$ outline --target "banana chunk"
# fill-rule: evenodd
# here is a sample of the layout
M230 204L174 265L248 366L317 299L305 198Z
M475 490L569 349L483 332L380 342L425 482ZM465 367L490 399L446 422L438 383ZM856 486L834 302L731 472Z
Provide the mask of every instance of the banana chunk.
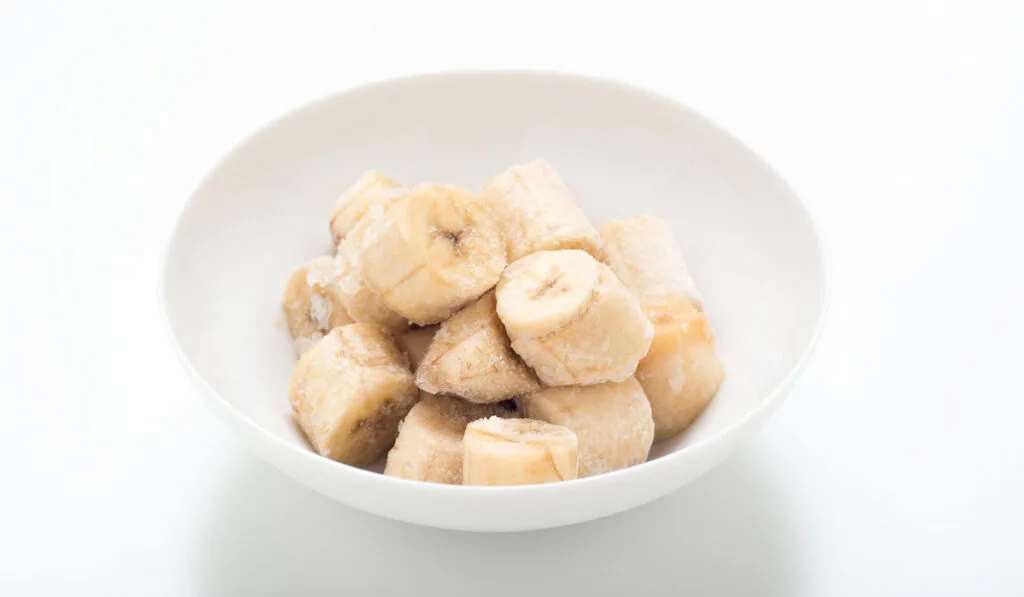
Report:
M665 221L654 217L635 217L626 219L606 222L598 227L603 242L602 251L603 260L639 299L642 305L658 303L669 297L682 297L699 310L703 310L703 302L669 226Z
M482 193L500 222L506 245L507 259L511 262L540 250L580 249L596 255L600 242L599 234L587 218L566 186L548 163L538 160L525 165L512 166L491 180L484 188Z
M376 225L387 211L396 203L401 194L401 190L380 195L374 203L368 207L357 224L350 230L338 246L339 274L339 298L351 317L357 322L377 324L393 332L401 332L408 328L408 321L389 307L382 297L368 286L359 265L360 258L368 240L376 233Z
M638 363L649 350L654 330L634 297L609 268L581 250L536 252L511 264L502 275L496 290L497 312L511 340L512 349L535 371L542 383L548 386L591 385L608 381L622 382L634 374Z
M440 326L435 325L413 329L398 335L396 339L399 347L404 351L408 358L410 363L410 369L415 373L427 352Z
M610 382L596 385L548 388L517 400L521 416L563 426L575 432L578 437L579 473L581 478L633 466L646 461L654 438L654 424L651 407L639 382L632 377L621 383Z
M486 486L535 484L577 479L578 455L578 441L575 433L564 427L530 419L504 419L492 417L471 422L466 428L464 439L463 481L465 485L481 485Z
M412 408L399 427L398 439L388 454L384 475L407 479L448 484L463 484L463 437L467 424L474 420L492 416L510 417L514 414L509 410L497 405L476 405L451 397L422 393L420 401Z
M397 183L375 170L371 170L364 173L353 186L346 190L337 201L330 215L330 228L335 245L339 244L371 208L395 194L401 192L401 186Z
M330 329L353 322L341 300L338 284L340 273L337 260L330 256L322 256L314 259L298 267L291 275L286 284L282 300L282 305L286 321L298 355L300 355L323 337Z
M534 373L512 350L506 332L496 313L494 292L490 291L443 323L416 372L416 381L419 389L432 393L453 394L474 403L494 403L540 389L540 384Z
M655 442L668 439L684 431L704 410L716 394L725 376L724 368L715 353L715 344L713 331L704 314L696 309L683 299L670 297L661 303L649 306L646 311L655 328L655 334L650 350L637 368L636 377L642 386L651 406L655 427Z
M359 269L369 288L381 296L390 308L415 324L424 325L438 323L494 286L506 264L503 245L496 220L484 204L465 189L451 186L428 184L409 189L374 225L373 233L367 235L360 257Z
M367 465L380 458L394 443L399 423L420 395L403 357L388 334L378 326L367 324L349 324L332 330L300 358L291 376L289 384L289 401L301 428L316 451L323 456L351 465Z

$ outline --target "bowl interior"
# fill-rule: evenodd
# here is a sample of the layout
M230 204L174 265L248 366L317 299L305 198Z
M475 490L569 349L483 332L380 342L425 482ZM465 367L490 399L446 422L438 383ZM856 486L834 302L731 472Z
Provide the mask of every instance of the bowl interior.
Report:
M649 93L601 81L553 75L479 73L428 76L383 83L327 98L278 120L244 142L209 174L185 208L168 250L163 290L170 327L185 357L214 390L237 411L271 433L305 451L309 449L292 422L286 396L287 381L295 359L278 303L284 283L294 266L331 250L326 219L336 197L366 169L375 168L406 184L433 181L478 188L507 166L543 157L556 168L594 222L640 214L660 216L672 225L702 294L729 377L711 407L686 435L655 447L654 457L679 451L730 426L761 404L794 368L812 339L823 309L824 277L818 241L802 205L776 174L744 146L690 110Z

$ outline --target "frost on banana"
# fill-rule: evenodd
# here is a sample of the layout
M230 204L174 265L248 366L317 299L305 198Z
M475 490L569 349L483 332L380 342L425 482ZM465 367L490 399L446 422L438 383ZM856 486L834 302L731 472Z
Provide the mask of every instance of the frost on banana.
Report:
M297 354L300 355L319 340L333 328L353 322L341 300L338 282L340 275L339 265L336 259L330 256L323 256L314 259L298 267L288 278L282 300L282 305L286 320Z
M612 471L646 462L654 437L654 425L651 408L641 386L634 377L620 383L611 382L590 386L577 386L548 388L516 400L522 416L564 426L578 435L579 471L580 478Z
M659 441L673 437L688 428L715 396L725 376L724 368L715 353L715 344L713 331L705 315L682 298L669 298L661 303L647 307L647 313L655 328L655 335L649 352L639 365L636 374L651 404L655 426L655 440Z
M512 349L535 371L542 383L548 386L589 385L611 381L621 382L633 375L640 360L649 350L654 329L641 309L637 300L608 268L582 250L537 252L512 263L502 275L496 290L497 312L511 340Z
M724 370L716 355L712 328L703 312L703 303L667 223L657 218L638 217L601 224L604 260L639 299L647 316L654 326L655 334L650 350L637 368L636 375L651 404L656 431L655 442L667 439L685 430L701 413L713 398L724 378Z
M371 170L364 173L353 186L346 190L337 201L330 215L330 228L335 245L339 244L345 237L374 206L386 201L395 194L401 191L401 186L394 181L384 176L376 170Z
M467 424L474 420L492 416L505 417L514 416L511 411L499 405L476 405L451 397L421 393L421 399L410 411L399 427L398 439L388 454L385 475L407 479L448 484L463 484L463 437Z
M511 167L491 180L484 188L482 194L499 220L505 240L507 256L509 262L541 250L580 249L596 255L600 242L599 235L561 179L550 165L542 161Z
M390 308L413 323L423 325L438 323L494 286L506 264L503 244L496 220L485 204L466 189L446 185L424 184L408 190L374 225L372 234L367 235L360 255L359 269L369 288L381 296Z
M348 324L334 329L302 355L292 373L289 384L289 401L301 428L316 451L323 456L351 465L367 465L380 458L394 443L399 423L416 401L419 394L404 358L387 332L378 326L367 324Z
M339 276L338 284L340 299L351 317L357 322L378 324L393 332L401 332L408 328L408 321L389 307L382 297L368 286L362 273L359 263L367 242L375 233L377 224L388 210L397 202L401 194L400 190L379 196L376 201L365 210L359 222L352 227L338 246Z
M464 439L463 481L465 485L497 486L502 485L522 485L555 482L577 478L578 456L578 441L575 433L564 427L530 419L504 419L493 417L471 422L466 428Z
M626 219L606 222L599 226L602 243L602 258L620 279L639 299L642 305L655 304L669 297L681 297L699 310L703 310L703 301L689 272L681 251L667 223L659 218L649 217L635 217Z
M416 372L416 381L420 389L432 393L452 394L475 403L494 403L540 389L540 384L534 373L512 350L506 332L496 313L494 292L489 292L442 324Z
M409 360L411 370L415 373L427 352L435 336L439 329L438 325L412 329L396 336L396 340L399 346L405 353Z

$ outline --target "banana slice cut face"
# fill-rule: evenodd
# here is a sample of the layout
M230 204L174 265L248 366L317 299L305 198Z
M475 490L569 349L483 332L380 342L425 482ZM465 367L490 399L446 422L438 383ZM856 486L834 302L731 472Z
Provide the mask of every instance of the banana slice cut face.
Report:
M432 393L452 394L474 403L494 403L537 390L541 387L537 377L512 349L503 325L497 316L495 295L492 290L442 324L416 372L416 383L420 389Z
M517 399L520 414L525 417L563 426L575 432L578 437L579 473L580 478L612 471L640 464L647 460L654 436L654 424L651 408L641 386L634 377L620 383L609 382L591 386L581 386L548 388Z
M369 288L380 296L391 309L418 326L438 323L494 286L506 264L504 247L496 219L482 201L466 189L454 186L427 184L410 189L384 214L364 241L359 261L359 269Z
M353 186L346 190L337 201L331 212L329 219L331 233L336 247L345 237L373 207L385 201L390 197L401 191L401 185L375 170L371 170L364 173Z
M507 258L510 262L540 250L580 249L596 255L600 242L598 232L590 222L569 190L550 165L542 161L536 161L511 167L491 180L484 188L482 194L499 220L506 246Z
M511 340L511 346L546 386L589 385L611 381L621 382L633 375L640 360L648 352L654 330L635 298L609 268L581 250L538 251L512 263L502 275L496 290L497 312Z
M464 439L463 481L465 485L497 486L502 485L522 485L555 482L577 478L578 456L578 442L576 434L564 427L530 419L506 419L492 417L471 422L466 428Z
M323 256L314 259L298 267L288 279L282 299L282 305L286 320L297 354L301 355L327 333L336 327L353 322L344 306L338 284L340 277L340 270L338 260L331 256Z
M394 443L399 423L416 401L419 394L405 360L388 333L378 325L356 323L335 328L302 355L294 369L289 382L289 401L301 428L316 451L323 456L351 465L368 465L384 455Z
M413 480L449 484L463 484L463 438L467 424L474 420L495 416L504 418L514 416L511 411L499 405L475 405L453 397L422 393L421 398L401 423L395 444L388 454L384 475Z

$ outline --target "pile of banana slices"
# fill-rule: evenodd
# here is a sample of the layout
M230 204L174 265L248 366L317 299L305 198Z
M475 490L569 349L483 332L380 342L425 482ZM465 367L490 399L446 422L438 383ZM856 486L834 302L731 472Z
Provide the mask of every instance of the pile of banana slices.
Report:
M376 171L367 172L341 196L329 219L337 253L304 263L289 277L282 304L299 359L289 382L289 400L301 428L318 454L356 467L371 464L387 454L385 475L428 482L473 485L517 485L552 482L596 475L645 462L653 443L675 436L687 428L714 397L724 377L700 297L667 223L647 216L607 222L595 229L551 165L541 161L508 168L477 193L457 186L426 184L405 188Z

